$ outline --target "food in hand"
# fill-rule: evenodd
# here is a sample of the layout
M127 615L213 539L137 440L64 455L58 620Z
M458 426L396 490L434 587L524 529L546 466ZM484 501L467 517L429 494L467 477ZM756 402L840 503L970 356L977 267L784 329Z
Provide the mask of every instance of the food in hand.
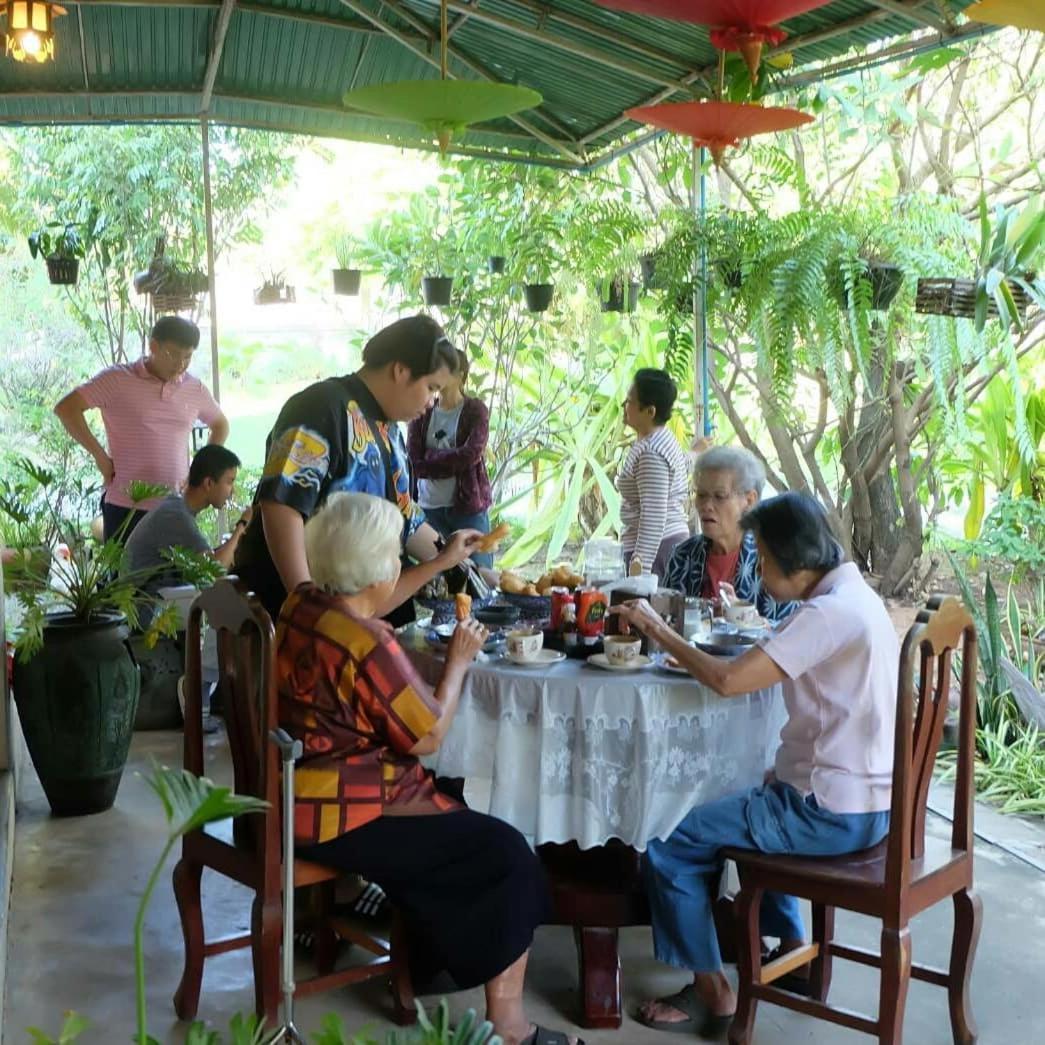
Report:
M510 526L507 522L502 522L488 533L475 542L475 548L484 553L489 553L496 549L502 540L506 538L510 533Z
M455 616L458 621L463 621L467 619L471 616L472 604L472 597L465 593L460 593L455 595Z

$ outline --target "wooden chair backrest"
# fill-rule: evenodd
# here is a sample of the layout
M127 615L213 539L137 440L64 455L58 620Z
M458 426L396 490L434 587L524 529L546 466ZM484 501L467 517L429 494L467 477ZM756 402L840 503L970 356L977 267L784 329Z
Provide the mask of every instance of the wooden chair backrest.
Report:
M936 597L921 611L904 639L900 658L891 813L886 880L899 893L910 881L910 862L923 857L928 793L948 711L954 652L961 652L961 689L959 705L959 736L952 841L952 849L973 851L973 771L976 717L977 638L973 619L958 599Z
M203 775L202 720L202 676L199 651L203 616L216 632L219 670L219 685L223 698L225 725L233 763L235 792L264 799L276 815L256 815L236 821L250 826L253 845L268 866L274 854L278 872L280 845L280 771L276 746L268 741L269 732L278 725L278 698L274 666L274 629L271 619L256 597L236 576L227 576L200 594L191 607L187 630L187 654L184 765L194 773Z

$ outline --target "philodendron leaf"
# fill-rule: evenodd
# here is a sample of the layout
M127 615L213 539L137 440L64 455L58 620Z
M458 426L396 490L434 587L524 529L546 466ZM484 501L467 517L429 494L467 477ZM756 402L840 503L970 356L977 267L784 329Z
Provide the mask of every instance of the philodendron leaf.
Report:
M198 777L186 770L176 770L157 765L147 781L163 804L172 838L186 834L214 821L266 810L268 803L252 797L235 795L229 788L219 787L206 778Z
M185 1045L220 1045L221 1039L218 1033L207 1028L205 1024L201 1021L194 1021L188 1028L185 1039Z
M237 1012L232 1018L229 1025L229 1045L263 1045L266 1039L265 1023L254 1013L246 1015Z

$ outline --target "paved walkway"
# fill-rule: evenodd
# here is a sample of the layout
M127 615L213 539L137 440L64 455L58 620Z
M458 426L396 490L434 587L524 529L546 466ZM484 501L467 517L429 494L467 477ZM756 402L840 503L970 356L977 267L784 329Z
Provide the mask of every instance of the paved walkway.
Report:
M132 926L137 900L162 843L163 821L158 802L142 778L151 757L172 765L181 761L179 733L137 734L115 809L94 817L52 820L36 780L29 774L18 813L4 1029L7 1044L27 1041L23 1028L36 1025L55 1034L65 1010L76 1009L92 1022L81 1042L114 1045L131 1041L134 1026ZM981 811L979 823L999 845L986 843L978 847L977 878L985 909L985 923L973 979L973 997L983 1045L1040 1042L1045 1024L1045 950L1045 827ZM169 1000L181 974L182 941L168 873L157 890L146 932L150 1031L161 1043L183 1040ZM575 1010L576 971L572 934L567 928L541 928L534 945L527 994L531 1016L552 1027L570 1028ZM205 972L200 1016L224 1028L231 1013L252 1008L250 964L246 951L210 959ZM383 1034L387 1006L383 986L373 983L304 1000L299 1006L300 1023L310 1038L325 1012L338 1012L352 1031L368 1026ZM622 933L623 976L628 1010L647 995L677 990L683 979L651 959L648 929L633 929ZM866 1037L762 1005L757 1024L757 1042L793 1045L868 1041ZM913 1045L948 1045L951 1041L945 992L915 982L909 994L905 1040ZM244 890L204 877L205 906L212 932L244 931L250 911ZM913 923L915 959L946 966L949 947L950 910L942 906ZM832 1002L874 1011L877 992L873 971L836 961ZM663 1045L674 1040L627 1019L619 1031L583 1032L587 1042L602 1045ZM877 931L869 920L839 913L839 933L860 945L877 946ZM207 748L213 778L227 779L229 768L218 743ZM453 1011L481 1004L481 991L452 997ZM930 816L930 830L946 834L949 824ZM947 794L936 793L934 803L942 806Z

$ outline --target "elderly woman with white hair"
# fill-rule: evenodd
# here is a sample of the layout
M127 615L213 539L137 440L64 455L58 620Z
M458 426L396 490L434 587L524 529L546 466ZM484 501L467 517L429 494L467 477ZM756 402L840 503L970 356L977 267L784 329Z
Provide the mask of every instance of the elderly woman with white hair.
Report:
M765 480L765 469L754 455L741 448L720 446L710 448L698 456L694 469L694 494L702 532L676 547L669 562L664 583L693 597L718 598L724 589L729 597L753 603L762 617L772 621L782 620L794 611L796 603L775 601L761 582L756 544L752 532L741 529L741 517L758 503Z
M284 602L277 629L277 664L281 723L305 748L295 775L294 836L299 856L355 873L380 886L404 916L411 939L411 961L415 974L430 976L445 969L460 989L485 984L488 1017L507 1045L583 1045L574 1038L531 1025L525 1014L521 997L532 933L546 915L549 897L538 860L521 834L502 820L470 810L439 790L432 774L421 766L418 757L437 751L455 715L466 671L486 639L486 629L471 619L459 623L449 643L442 677L433 692L418 675L389 625L378 618L390 604L399 575L402 517L393 503L365 493L335 493L305 525L305 548L312 581L299 585Z

